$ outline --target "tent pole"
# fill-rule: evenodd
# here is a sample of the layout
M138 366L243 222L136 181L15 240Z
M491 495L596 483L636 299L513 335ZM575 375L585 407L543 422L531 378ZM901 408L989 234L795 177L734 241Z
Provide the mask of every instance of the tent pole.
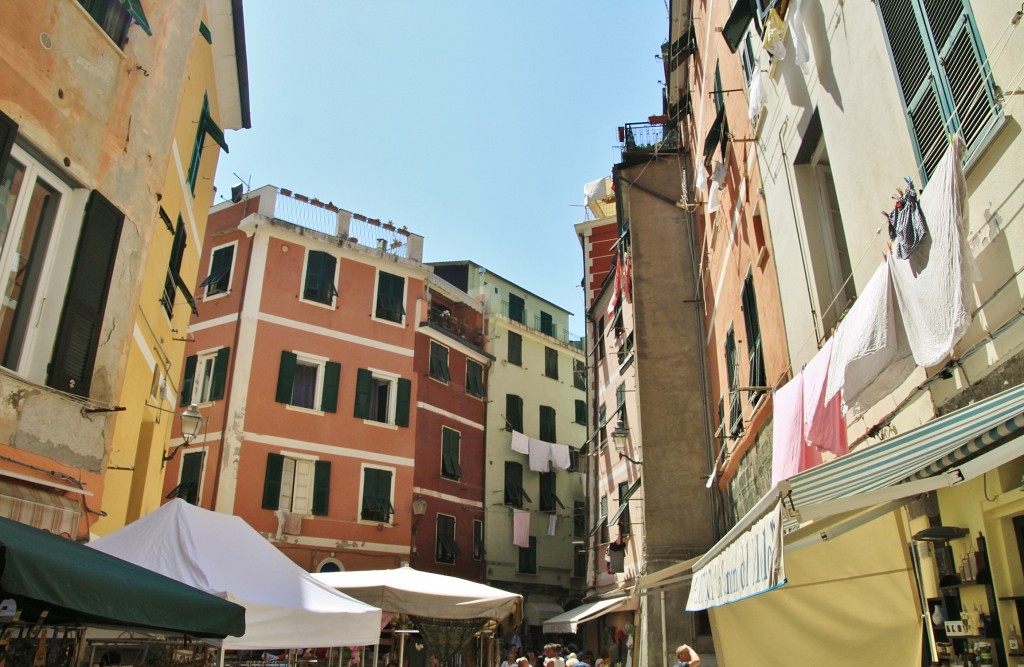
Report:
M398 663L399 667L404 667L404 652L406 637L406 633L402 632L400 635L399 646L399 652Z
M665 596L665 591L663 588L660 592L660 603L661 609L660 618L661 626L662 652L661 660L664 660L669 654L669 650L667 636L667 628Z
M377 667L378 663L379 653L379 637L378 639L378 643L374 645L374 650L373 667ZM339 667L340 667L340 659L339 661Z
M218 662L219 667L225 667L225 649L223 643L222 643L220 648L219 663Z

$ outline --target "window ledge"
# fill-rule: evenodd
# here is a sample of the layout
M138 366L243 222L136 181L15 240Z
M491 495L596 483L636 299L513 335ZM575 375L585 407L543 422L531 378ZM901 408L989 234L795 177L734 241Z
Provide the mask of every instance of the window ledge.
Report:
M322 416L325 414L322 410L318 410L289 404L285 404L285 408L288 410L308 414Z
M381 318L377 317L375 314L371 314L371 320L377 322L388 325L393 327L405 329L406 324L404 316L401 322L397 322L389 319Z
M338 309L336 304L338 300L337 298L334 299L332 304L327 304L314 300L307 299L299 295L298 300L299 302L314 306L326 310L335 311Z
M361 525L376 526L384 528L392 528L395 526L390 522L376 521L361 519L361 518L357 520L357 523Z
M390 430L396 430L399 428L396 424L383 422L378 421L370 419L364 419L362 423L369 425L386 428Z
M217 300L228 296L231 294L231 290L227 290L225 291L216 293L212 295L203 295L203 303Z
M446 380L442 379L430 374L429 373L427 377L445 386L450 386L451 383L450 380Z

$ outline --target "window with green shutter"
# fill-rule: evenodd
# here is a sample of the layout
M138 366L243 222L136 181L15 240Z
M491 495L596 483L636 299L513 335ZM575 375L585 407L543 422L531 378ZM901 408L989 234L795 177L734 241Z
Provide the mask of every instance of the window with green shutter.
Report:
M532 502L532 500L526 492L522 485L523 475L523 467L521 463L510 461L505 461L504 490L504 504L518 508L522 507L524 498L527 501Z
M306 266L303 285L302 299L326 305L333 305L338 293L336 287L337 258L328 253L315 250L308 250L306 258Z
M508 315L511 320L524 324L526 323L525 314L525 300L521 297L514 294L509 294L508 301Z
M507 361L512 364L522 367L522 336L516 332L508 331L507 334L508 345L507 354Z
M106 34L122 50L127 42L128 31L133 19L147 35L152 36L152 32L140 0L79 0L80 4Z
M402 323L405 313L404 303L405 287L405 281L403 277L379 270L378 275L377 295L375 309L375 317L381 319L398 323Z
M545 347L545 376L554 379L558 379L558 353L556 349Z
M217 350L187 357L185 363L180 400L180 405L187 406L192 403L199 404L224 399L227 373L230 355L230 348L225 347Z
M577 399L575 402L575 423L585 425L588 423L587 412L587 406L586 401Z
M537 570L536 556L537 552L537 538L533 536L529 536L529 548L519 547L518 572L522 574L536 574Z
M337 411L337 400L341 369L340 364L315 357L284 350L281 354L275 401L295 407L333 413Z
M377 468L365 467L363 471L363 488L360 518L365 521L371 521L389 523L394 510L391 500L392 488L392 471Z
M484 541L483 522L480 520L473 520L473 559L478 561L483 560L485 552L484 545Z
M573 363L573 384L575 388L585 392L587 386L587 371L585 362L574 358Z
M762 340L757 309L757 303L752 273L748 273L744 282L741 297L748 351L748 361L749 365L748 382L750 387L764 387L767 381L762 346ZM754 403L765 393L763 390L751 391L749 400Z
M556 486L556 476L554 471L539 474L539 486L540 492L539 509L543 512L553 512L560 508L565 509L565 506L558 496Z
M540 313L540 332L549 336L555 337L556 333L552 315L549 313L542 311Z
M331 463L327 461L288 457L275 453L268 453L262 499L262 509L281 510L303 515L307 514L326 516L329 510Z
M164 288L161 300L161 304L168 318L173 318L174 308L178 286L182 281L180 271L185 249L187 245L187 234L183 219L179 216L175 227Z
M742 417L742 401L738 391L739 373L735 336L733 326L727 331L724 347L724 354L728 385L730 396L730 413L729 417L730 425L729 435L737 435L743 430Z
M193 505L198 505L200 500L200 492L205 454L205 450L198 450L185 452L182 457L181 470L178 491L174 497L180 498Z
M506 394L506 405L505 416L507 428L513 431L523 432L523 399L517 395L511 394Z
M331 468L331 461L317 460L314 464L314 474L311 513L316 516L328 516L329 510Z
M547 406L540 406L539 411L539 419L540 423L539 438L544 441L551 443L557 442L556 429L556 412L554 408Z
M450 381L449 360L449 350L448 348L433 341L430 342L429 373L431 378L447 383Z
M889 48L890 56L921 171L920 180L925 183L944 153L948 133L960 133L968 146L968 159L980 150L1003 116L991 70L968 0L877 0L876 4Z
M570 460L570 464L567 470L569 472L581 472L581 463L580 450L576 448L571 447L569 448Z
M460 554L460 550L455 539L455 517L438 513L436 522L435 561L439 563L454 564L456 556Z
M214 142L221 146L226 153L228 150L223 131L211 116L208 95L204 94L203 102L197 126L197 130L186 178L191 193L194 194L207 137L211 138Z
M466 390L469 395L481 398L485 396L485 386L483 376L483 366L472 360L467 360L466 373Z
M211 256L209 274L199 285L199 289L206 289L205 298L225 294L230 290L234 254L237 243L233 242L213 249Z
M442 427L442 477L453 480L458 480L461 478L460 455L460 450L461 434L457 431L446 427Z

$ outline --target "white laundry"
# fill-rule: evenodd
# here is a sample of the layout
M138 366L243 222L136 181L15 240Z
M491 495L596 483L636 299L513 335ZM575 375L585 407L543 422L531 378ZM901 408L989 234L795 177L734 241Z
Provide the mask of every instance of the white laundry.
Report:
M760 62L759 60L752 75L748 92L748 117L752 120L756 117L764 101L764 84L763 80L764 76L760 69Z
M550 468L551 444L544 441L531 438L529 441L529 470L539 472L548 472Z
M530 510L513 509L513 545L524 548L529 548L530 544L530 528L531 514Z
M558 519L557 514L552 513L549 517L547 533L548 536L555 536L557 531Z
M551 444L549 460L551 465L562 470L568 470L571 464L571 459L568 445L555 444Z
M804 26L803 7L808 0L792 0L789 9L787 23L788 21L789 31L793 39L795 54L795 59L798 65L802 68L810 61L810 51L807 34Z
M511 441L511 451L524 454L529 454L529 438L524 434L517 431L513 431Z
M703 192L707 187L709 176L707 169L703 163L699 164L694 187L696 191Z

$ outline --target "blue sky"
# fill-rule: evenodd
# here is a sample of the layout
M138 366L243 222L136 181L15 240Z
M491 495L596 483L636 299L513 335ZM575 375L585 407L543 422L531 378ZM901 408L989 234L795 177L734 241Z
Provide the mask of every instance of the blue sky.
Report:
M584 219L582 188L586 182L608 175L619 156L616 127L661 113L662 62L655 57L668 33L666 0L291 0L287 2L251 0L244 5L253 129L227 133L231 153L222 156L217 173L218 202L228 194L236 174L256 188L271 183L380 220L390 220L424 236L425 261L471 260L574 313L569 331L583 334L582 254L572 225Z

